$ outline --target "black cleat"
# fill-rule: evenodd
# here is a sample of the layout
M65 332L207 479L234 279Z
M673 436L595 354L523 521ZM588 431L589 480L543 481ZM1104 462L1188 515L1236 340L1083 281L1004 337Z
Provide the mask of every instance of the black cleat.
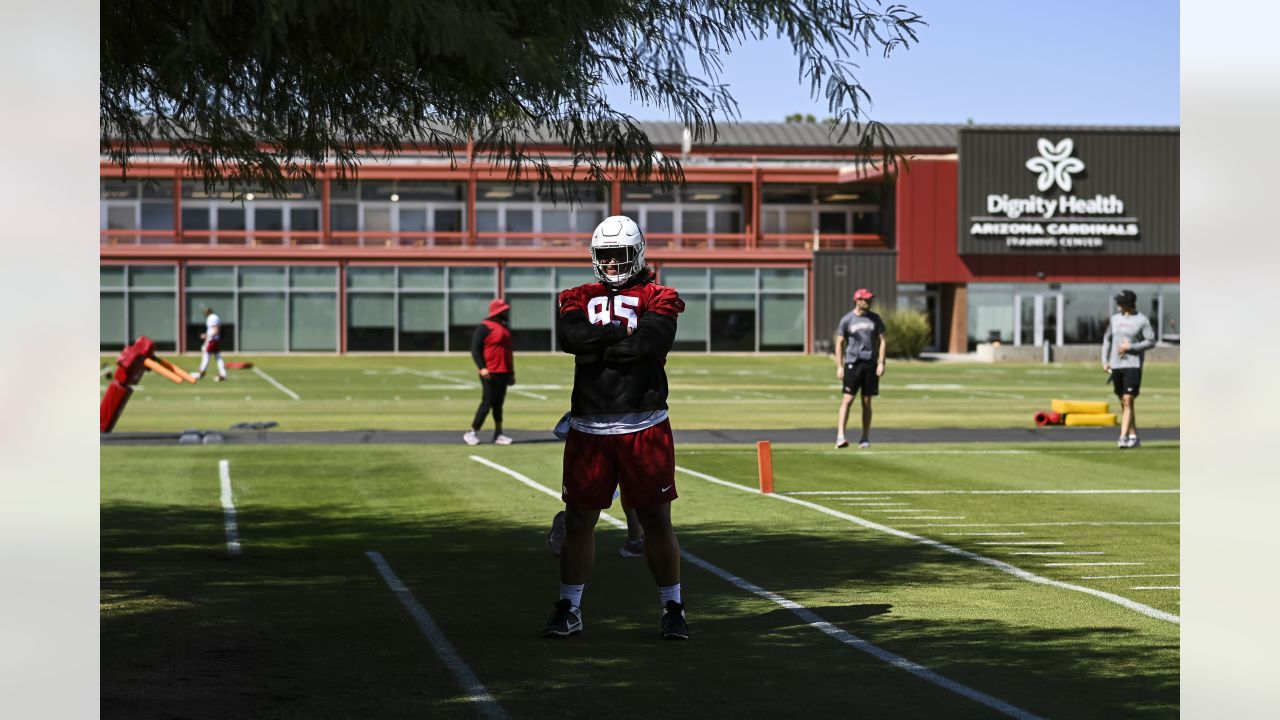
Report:
M542 631L542 637L555 639L567 637L581 633L583 626L582 618L580 609L572 605L569 599L560 599L555 605L555 610L548 619Z
M664 639L673 640L686 640L690 637L689 630L684 611L684 604L669 600L662 609L662 613L660 625L660 634Z

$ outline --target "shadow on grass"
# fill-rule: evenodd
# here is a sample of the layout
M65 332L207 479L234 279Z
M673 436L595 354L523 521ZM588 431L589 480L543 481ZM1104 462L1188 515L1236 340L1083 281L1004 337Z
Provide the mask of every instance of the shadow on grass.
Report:
M511 717L776 717L784 715L898 717L992 717L992 711L816 633L793 614L686 563L683 576L694 639L685 644L657 640L658 600L643 562L616 556L620 532L597 533L597 564L584 599L586 633L563 643L536 637L557 593L557 565L542 545L543 526L505 522L501 516L451 514L430 508L380 516L342 506L254 509L240 514L244 556L227 558L220 512L107 502L102 509L101 709L103 718L352 717L473 717L452 677L364 554L380 551ZM1166 641L1131 628L1042 627L1002 620L1024 586L998 578L975 590L973 569L925 547L871 541L870 537L819 538L724 522L681 530L682 545L709 562L805 605L830 622L951 678L1037 714L1056 717L1149 717L1177 715L1177 633ZM980 596L993 605L990 612L937 613L940 620L902 614L923 591L948 583L967 588L963 602Z

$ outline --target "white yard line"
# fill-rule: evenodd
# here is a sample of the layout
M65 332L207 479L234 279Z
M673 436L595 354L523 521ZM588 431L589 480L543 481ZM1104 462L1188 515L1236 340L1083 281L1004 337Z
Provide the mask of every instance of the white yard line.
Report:
M884 506L903 506L908 505L911 503L903 502L845 502L841 504L852 506L875 507Z
M1051 527L1074 526L1125 526L1180 525L1180 521L1156 521L1152 522L1134 521L1075 521L1073 522L1043 522L1021 523L981 523L959 524L929 524L918 526L906 526L909 527Z
M1146 564L1142 562L1076 562L1074 563L1041 563L1045 567L1071 567L1094 566L1138 566Z
M1079 579L1118 579L1141 578L1172 577L1179 577L1179 573L1172 573L1170 574L1139 574L1117 575L1091 576L1083 576Z
M757 489L678 466L678 471L721 485L760 496L798 505L835 517L846 520L860 526L926 545L978 562L1027 581L1091 595L1111 602L1149 617L1180 624L1180 617L1114 594L1044 577L1022 569L1005 562L984 556L928 538L884 525L811 502L775 493L763 494Z
M903 516L899 517L888 517L884 519L889 520L908 519L913 520L929 520L952 519L965 519L965 516Z
M253 372L295 400L300 400L300 397L293 391L279 382L255 365L252 369Z
M931 683L972 700L1004 714L1022 720L1042 720L1037 716L999 699L945 677L920 664L881 648L830 623L802 605L747 581L682 549L681 554L683 559L723 579L741 589L761 597L789 610L809 626L852 648L863 652ZM516 471L473 454L470 459L501 472L534 489L559 499L560 494ZM601 517L620 529L626 529L626 523L603 513Z
M948 536L1022 536L1028 534L1025 532L962 532L958 533L944 533Z
M983 541L975 544L987 546L1060 546L1066 543L1059 541Z
M1068 494L1177 494L1181 491L1177 489L1023 489L997 490L971 490L950 489L946 490L909 490L863 491L848 490L840 491L794 491L777 493L781 495L946 495L950 494L1009 495Z
M507 718L507 714L459 654L428 613L394 572L379 552L368 550L367 555L389 587L409 612L439 657L446 665L466 694L466 701L475 704L476 711L483 717L495 720Z
M1020 551L1011 553L1012 555L1021 556L1069 556L1102 555L1106 552L1098 551L1072 551L1038 552Z
M1137 590L1180 590L1180 586L1137 586L1130 589Z
M882 509L872 509L866 510L866 512L883 513L916 513L939 512L935 509L928 509L908 508L898 507L900 508ZM902 503L899 505L905 505L909 503Z
M241 550L236 519L236 510L234 504L228 460L223 459L219 461L219 469L221 489L220 499L224 514L224 527L227 539L227 553L234 556L240 555Z
M543 395L534 393L519 389L510 389L509 392L534 399L542 400L546 400L549 398Z

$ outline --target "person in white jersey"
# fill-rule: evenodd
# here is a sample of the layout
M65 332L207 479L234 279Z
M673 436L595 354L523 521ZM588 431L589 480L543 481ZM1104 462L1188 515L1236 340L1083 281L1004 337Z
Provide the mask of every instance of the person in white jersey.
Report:
M203 377L207 369L211 355L215 356L218 372L216 381L221 382L227 380L226 368L220 350L221 320L211 307L205 306L201 309L206 319L206 331L200 335L202 341L202 358L199 370L192 374L198 380Z

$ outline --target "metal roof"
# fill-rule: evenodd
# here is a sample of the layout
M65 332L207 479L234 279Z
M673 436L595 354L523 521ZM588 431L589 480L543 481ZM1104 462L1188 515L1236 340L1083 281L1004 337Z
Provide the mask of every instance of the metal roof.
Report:
M831 148L852 147L857 143L856 133L851 132L839 141L840 128L830 129L826 123L750 122L717 124L718 136L714 142L705 137L702 142L694 141L693 147L719 147ZM965 126L954 124L886 123L899 147L945 150L954 150L957 146L957 130ZM643 122L638 123L656 145L680 145L683 127L679 122Z

